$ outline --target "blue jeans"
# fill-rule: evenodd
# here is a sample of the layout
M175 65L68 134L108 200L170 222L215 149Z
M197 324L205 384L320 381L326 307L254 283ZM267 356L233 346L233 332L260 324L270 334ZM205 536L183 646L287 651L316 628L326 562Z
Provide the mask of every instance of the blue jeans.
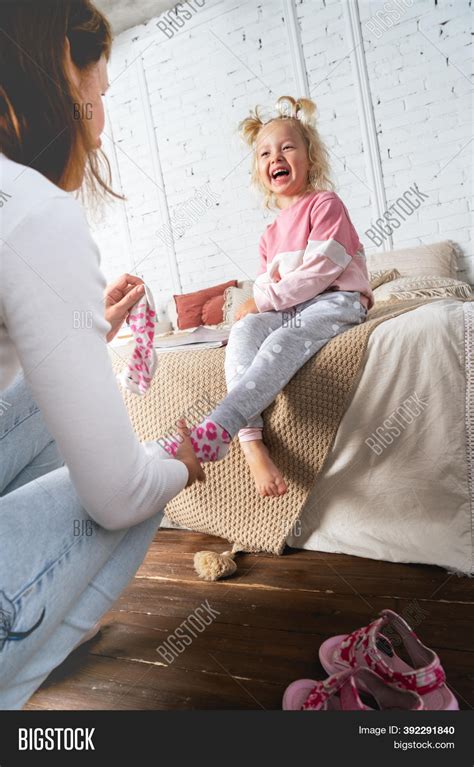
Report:
M12 385L0 395L0 709L21 709L51 671L61 663L94 625L108 611L141 564L163 516L163 511L129 529L108 532L93 522L79 501L62 458L26 385L23 376L19 375Z

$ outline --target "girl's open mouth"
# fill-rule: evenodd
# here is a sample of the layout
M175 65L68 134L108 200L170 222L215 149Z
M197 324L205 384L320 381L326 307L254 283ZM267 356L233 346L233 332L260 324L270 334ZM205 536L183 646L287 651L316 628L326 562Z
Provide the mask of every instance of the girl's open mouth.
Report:
M273 183L278 185L286 183L290 174L289 170L282 167L280 167L273 170L270 175Z

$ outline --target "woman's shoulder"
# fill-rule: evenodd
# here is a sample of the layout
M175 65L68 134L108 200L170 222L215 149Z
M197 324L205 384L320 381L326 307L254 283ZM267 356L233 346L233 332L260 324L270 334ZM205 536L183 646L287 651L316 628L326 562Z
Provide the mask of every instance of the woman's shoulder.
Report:
M62 190L35 170L1 158L0 163L0 186L3 193L9 195L0 210L0 229L4 243L0 242L0 259L3 267L12 251L21 254L22 258L9 260L10 268L17 271L25 260L32 268L31 274L51 275L61 272L65 279L71 278L71 269L76 267L79 273L75 278L87 277L86 263L94 269L101 264L100 252L91 235L83 207L73 195Z
M34 169L11 160L4 155L0 154L0 184L3 204L0 209L1 227L4 234L4 239L20 225L28 221L28 219L37 215L42 215L47 219L64 210L74 211L78 206L77 201L68 193L61 189L39 172Z
M24 192L31 188L31 195L39 194L45 196L71 197L70 195L55 184L40 172L29 166L16 162L0 152L0 176L2 187L9 185L13 191L21 188Z

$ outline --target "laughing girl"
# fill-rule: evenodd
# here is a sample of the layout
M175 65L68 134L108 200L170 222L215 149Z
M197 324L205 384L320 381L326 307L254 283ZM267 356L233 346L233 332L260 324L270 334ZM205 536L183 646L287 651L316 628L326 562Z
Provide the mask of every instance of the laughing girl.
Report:
M332 189L327 151L319 136L314 121L316 106L311 100L282 97L277 103L275 116L264 122L257 109L240 124L242 136L253 149L253 181L262 192L266 206L278 209L278 214L260 239L260 270L254 285L254 295L241 307L231 332L226 352L225 367L228 395L208 417L191 431L192 444L200 461L214 461L225 457L232 439L237 433L260 495L273 497L282 495L288 490L284 477L273 461L263 441L263 421L261 415L301 367L333 337L364 321L373 302L363 248L344 203ZM178 446L176 441L167 446L173 455Z

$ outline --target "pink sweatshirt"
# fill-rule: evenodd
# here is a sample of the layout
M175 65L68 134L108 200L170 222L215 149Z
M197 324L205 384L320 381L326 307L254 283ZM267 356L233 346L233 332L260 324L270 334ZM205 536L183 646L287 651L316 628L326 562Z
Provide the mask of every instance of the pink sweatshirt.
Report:
M260 312L275 310L280 311L293 307L328 290L359 291L361 295L361 303L369 310L374 304L373 294L370 287L363 246L360 241L344 204L335 192L310 192L288 208L281 211L273 223L269 225L261 238L259 247L261 262L261 267L254 286L254 299Z

